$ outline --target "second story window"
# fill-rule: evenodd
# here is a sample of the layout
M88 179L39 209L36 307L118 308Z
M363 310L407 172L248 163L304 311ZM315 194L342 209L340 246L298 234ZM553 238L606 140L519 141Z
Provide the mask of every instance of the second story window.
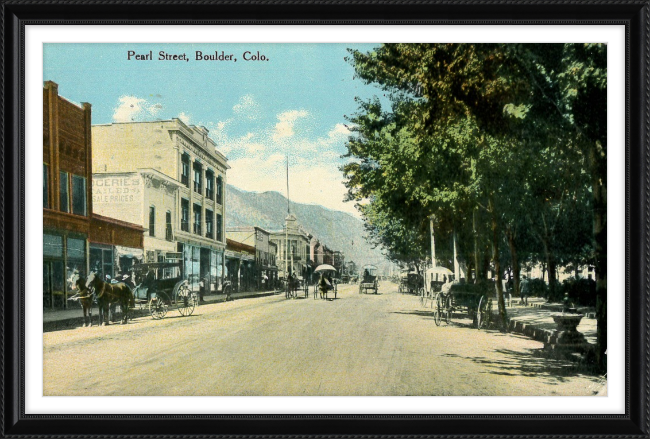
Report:
M72 214L79 215L86 216L86 178L76 175L72 175Z
M206 171L206 188L205 195L208 199L213 200L214 200L214 173L211 171Z
M155 208L154 206L150 206L149 211L149 236L155 237Z
M187 232L189 232L189 201L185 199L181 199L181 230Z
M216 228L216 232L217 236L216 240L220 242L223 242L223 224L222 215L218 214L217 213Z
M202 193L202 168L200 164L195 162L193 165L194 181L194 191L200 194Z
M43 207L45 208L49 208L49 195L48 191L49 183L49 171L48 166L47 164L43 164Z
M193 209L194 216L193 229L194 234L200 235L201 233L201 206L196 204L194 204Z
M214 230L213 226L214 216L214 212L210 210L206 209L206 219L205 217L206 225L206 237L213 239L214 237Z
M189 155L185 154L183 154L181 160L181 183L185 185L187 187L189 187L190 161Z
M69 181L67 172L60 172L60 210L63 212L69 212Z
M173 240L172 225L172 216L171 211L167 211L166 214L166 225L165 232L166 230L165 236L166 240L171 241Z
M221 176L218 176L216 182L216 202L220 204L223 204L223 180Z

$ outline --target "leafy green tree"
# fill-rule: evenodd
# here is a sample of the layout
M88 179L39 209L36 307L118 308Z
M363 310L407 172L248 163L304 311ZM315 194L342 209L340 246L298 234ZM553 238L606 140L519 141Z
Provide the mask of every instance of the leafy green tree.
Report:
M507 240L518 288L519 281L517 247L525 242L527 253L534 253L527 228L533 231L545 252L552 287L554 286L556 259L561 255L574 255L584 236L571 245L562 235L570 221L584 211L584 177L591 178L594 193L605 194L606 182L602 177L604 152L602 114L596 107L590 107L591 115L581 109L598 102L606 84L606 71L601 68L602 48L581 45L429 44L389 44L369 53L351 51L351 59L358 77L383 89L391 103L391 111L384 111L378 100L360 103L360 111L350 119L358 133L348 142L348 155L352 160L344 168L351 200L366 201L364 216L371 231L383 245L394 248L401 257L410 257L400 243L407 242L409 248L425 235L426 218L432 213L444 219L443 233L459 229L461 237L474 234L473 259L476 272L483 271L480 255L490 241L497 280L497 293L502 321L506 318L501 287L501 256L502 236ZM603 195L595 195L594 202L594 232L603 216L598 214L598 196L603 202ZM599 246L597 242L595 256L599 261Z

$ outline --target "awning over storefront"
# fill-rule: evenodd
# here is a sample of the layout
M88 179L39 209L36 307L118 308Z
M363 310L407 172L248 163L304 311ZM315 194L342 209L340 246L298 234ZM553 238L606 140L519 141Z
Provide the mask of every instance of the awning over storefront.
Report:
M278 268L277 267L269 266L263 266L262 265L261 270L272 271L277 272L278 270Z
M243 261L254 261L255 257L252 255L244 253L229 251L231 250L226 250L225 253L225 257L231 259L239 259Z
M121 257L133 258L141 262L143 261L144 257L144 250L140 249L125 247L115 245L115 258L117 259Z

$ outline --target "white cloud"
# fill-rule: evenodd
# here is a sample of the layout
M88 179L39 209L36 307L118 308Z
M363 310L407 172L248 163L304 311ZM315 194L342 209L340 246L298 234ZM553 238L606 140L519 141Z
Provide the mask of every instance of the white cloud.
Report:
M349 136L351 132L347 126L343 124L339 123L335 125L335 126L327 135L331 138L345 137Z
M191 124L190 123L191 117L192 116L184 112L180 112L182 113L179 113L178 117L181 121L187 125Z
M217 149L229 157L228 183L245 190L258 192L269 191L277 191L285 195L286 189L286 157L289 156L291 195L292 201L308 204L318 204L333 210L343 211L359 217L353 203L343 203L347 190L343 183L344 178L338 167L343 163L340 157L344 149L343 145L350 134L349 129L342 123L335 124L320 137L313 138L300 131L296 132L294 126L296 122L311 115L305 110L292 110L277 114L278 124L263 126L256 125L254 130L246 131L244 135L233 136L228 132L242 120L236 115L232 118L214 123L208 125L211 137L217 142Z
M290 111L284 112L277 115L279 122L275 126L272 136L273 140L277 141L284 138L292 137L295 133L293 128L296 121L301 118L307 117L309 113L304 110L292 110Z
M260 106L254 99L253 95L248 94L243 96L239 99L238 103L233 106L233 112L238 115L243 117L249 120L256 120L259 116Z
M119 98L118 105L114 108L113 121L116 122L121 122L144 121L154 119L162 110L164 106L160 103L153 103L141 98L134 96L128 96L126 95Z
M120 96L118 106L114 109L113 120L115 122L130 122L138 119L144 110L143 104L147 101L146 100L132 96Z

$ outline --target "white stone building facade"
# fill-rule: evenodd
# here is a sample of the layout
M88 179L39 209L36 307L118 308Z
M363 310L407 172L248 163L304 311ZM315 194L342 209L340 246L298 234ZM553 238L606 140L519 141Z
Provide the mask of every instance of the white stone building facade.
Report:
M93 126L93 198L105 197L100 214L118 219L135 218L145 229L144 249L147 263L183 259L183 276L207 279L212 291L220 290L223 278L225 242L225 202L226 172L229 167L226 157L217 150L216 145L208 136L208 130L203 127L189 126L177 119L163 121L120 123ZM122 187L110 189L106 185L122 178ZM134 185L129 188L125 185L129 180ZM137 193L136 180L142 193Z

